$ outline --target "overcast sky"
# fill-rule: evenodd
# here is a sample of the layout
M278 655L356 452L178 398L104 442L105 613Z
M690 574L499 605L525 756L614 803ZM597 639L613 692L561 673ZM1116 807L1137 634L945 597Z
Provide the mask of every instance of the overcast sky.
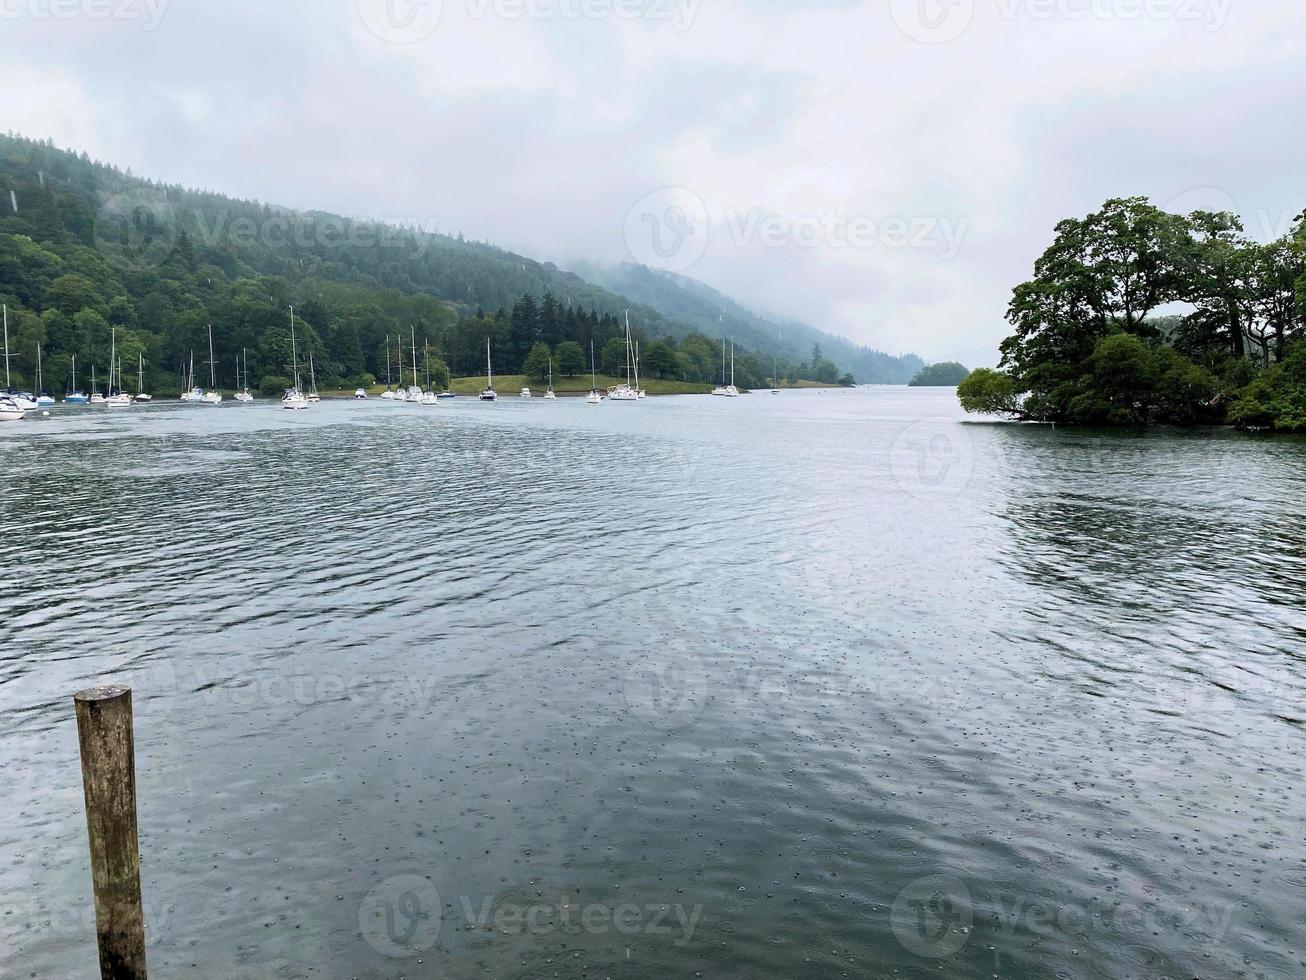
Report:
M449 0L415 5L397 0L0 0L0 125L158 178L297 207L418 222L558 262L636 260L662 264L706 281L752 307L794 317L881 349L982 363L1005 333L1002 316L1011 286L1026 277L1059 218L1090 212L1110 196L1144 194L1179 208L1236 207L1259 239L1281 232L1305 204L1306 4L1296 0Z

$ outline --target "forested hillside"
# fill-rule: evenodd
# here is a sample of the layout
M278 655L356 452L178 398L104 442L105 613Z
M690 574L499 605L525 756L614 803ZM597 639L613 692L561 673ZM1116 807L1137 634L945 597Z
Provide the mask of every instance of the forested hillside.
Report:
M496 371L516 373L541 343L571 371L587 368L591 341L609 369L627 308L647 375L695 381L716 381L721 373L721 329L711 336L699 320L663 315L651 305L587 282L579 276L483 243L315 212L307 213L149 181L43 142L0 136L0 298L9 305L11 367L15 383L33 387L37 344L43 348L45 388L63 392L75 354L83 387L93 366L104 377L113 332L123 366L145 359L147 388L159 394L179 389L193 353L198 383L208 382L208 326L212 326L218 384L232 385L237 355L246 350L252 384L273 387L290 372L289 311L294 304L302 357L312 354L319 380L327 384L360 384L410 365L414 341L423 376L428 342L432 374L481 372L487 338L496 352ZM740 319L735 376L744 387L769 383L776 347ZM779 358L779 376L835 382L844 373L819 352L803 349Z
M818 345L840 373L851 372L861 384L906 384L925 364L915 355L896 356L862 347L799 322L782 318L769 319L748 309L731 297L703 283L682 275L632 264L610 266L582 263L575 270L586 279L644 304L677 321L686 323L709 336L730 336L765 355L769 350L784 358L800 358L814 345Z

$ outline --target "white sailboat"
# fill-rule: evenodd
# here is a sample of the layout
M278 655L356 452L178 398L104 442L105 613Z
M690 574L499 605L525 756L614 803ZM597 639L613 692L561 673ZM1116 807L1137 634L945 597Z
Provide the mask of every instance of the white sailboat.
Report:
M781 392L778 386L778 357L773 357L773 371L771 393L773 395L777 395Z
M7 325L7 304L3 304L3 329L5 370L6 378L6 389L3 395L16 406L18 410L25 411L35 410L37 406L36 396L32 392L18 391L11 385L9 360L16 355L10 354L9 347Z
M105 404L105 396L98 392L95 371L95 366L93 362L91 374L92 376L92 391L89 400L90 404Z
M255 399L249 388L247 353L246 349L242 348L242 357L244 361L243 373L241 369L241 359L237 358L237 391L234 397L238 403L252 403ZM244 381L243 387L241 383L242 376Z
M105 399L106 406L116 408L129 407L133 404L131 396L121 390L121 366L118 362L116 351L116 327L111 333L111 349L110 372L108 387L108 393ZM117 389L115 389L115 365L117 365Z
M736 398L741 394L735 384L735 349L733 339L731 345L730 368L730 384L726 386L724 393L726 397Z
M188 376L185 383L187 389L180 397L181 401L186 402L199 403L204 395L204 390L194 385L194 368L193 349L190 353Z
M626 310L626 331L625 335L626 357L626 382L608 389L608 399L615 402L637 401L639 397L637 370L634 366L633 346L629 321L629 311ZM635 377L635 385L631 385L632 373Z
M387 334L385 341L386 349L385 356L387 379L387 384L386 391L381 394L381 399L394 400L397 396L392 388L391 377L391 364L389 360L389 338Z
M210 389L201 395L200 400L202 404L211 405L219 405L224 397L216 389L216 363L214 358L211 323L208 328L210 376Z
M532 390L528 387L523 387L520 392L519 398L524 399L529 399L533 398Z
M282 408L289 410L305 410L308 406L308 401L301 389L297 357L297 350L294 327L294 312L292 304L290 308L290 327L292 346L293 387L285 391L282 397Z
M143 351L138 354L138 390L134 400L137 402L145 403L152 401L152 396L144 391L143 378Z
M424 356L426 371L426 387L420 398L420 404L427 406L435 406L439 404L439 396L434 390L431 384L430 373L430 362L429 339L424 339Z
M406 401L416 404L421 403L423 392L418 382L418 376L416 360L415 333L415 328L410 325L412 383L406 390L404 396Z
M38 341L37 348L36 395L35 401L38 408L50 407L56 404L54 397L44 390L44 384L42 362L42 352L40 343Z
M71 387L64 399L64 404L72 404L79 405L86 404L89 400L86 394L79 389L76 384L76 356L72 354L71 381Z
M310 390L306 397L309 403L317 403L321 400L316 387L314 363L311 350L309 354L310 378Z
M722 345L722 377L721 384L715 387L712 392L712 396L723 397L728 394L726 382L726 340L723 336Z
M593 340L591 338L591 360L592 388L586 399L587 404L592 405L597 405L601 403L603 397L597 388L596 377L596 370Z
M544 396L545 400L557 400L557 395L554 389L553 384L551 362L551 356L548 363L549 377L548 389Z
M487 401L493 401L497 400L497 393L493 386L493 382L491 356L491 347L489 338L487 337L486 347L487 351L487 386L480 394L480 400Z

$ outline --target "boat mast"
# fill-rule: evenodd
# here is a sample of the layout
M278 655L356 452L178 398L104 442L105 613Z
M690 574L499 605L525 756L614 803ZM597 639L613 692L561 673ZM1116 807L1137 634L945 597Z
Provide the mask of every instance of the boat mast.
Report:
M416 364L415 329L410 323L411 345L411 354L413 378L413 386L417 387L419 383Z
M216 389L216 364L214 358L214 353L213 348L211 323L208 326L208 336L210 351L210 389Z
M490 340L487 335L487 389L492 389L493 385L492 372L491 353Z
M143 393L143 351L138 352L138 395Z
M387 373L387 392L391 389L392 385L391 372L391 362L389 362L389 356L388 335L386 335L385 342L386 349L385 358Z
M731 342L730 378L730 383L733 388L735 384L735 347L733 339Z
M9 362L10 358L9 350L7 326L7 304L3 304L3 327L5 354L4 354L6 374L6 389L11 387Z
M592 383L592 391L597 391L596 376L596 371L593 339L591 339L591 351Z
M297 351L294 328L294 313L293 304L290 307L290 327L292 343L292 355L293 387L297 392L300 387L297 358Z
M38 341L37 346L37 360L36 383L36 395L40 395L43 381L42 372L41 345Z
M116 328L111 328L111 346L110 375L108 383L107 396L112 397L114 393L114 366L116 359Z

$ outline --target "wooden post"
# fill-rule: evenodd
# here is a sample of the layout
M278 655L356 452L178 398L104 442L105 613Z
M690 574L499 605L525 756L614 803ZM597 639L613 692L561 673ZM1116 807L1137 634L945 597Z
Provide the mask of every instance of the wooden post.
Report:
M94 892L98 946L102 980L146 980L146 967L135 788L132 695L127 687L107 686L76 693L75 701Z

